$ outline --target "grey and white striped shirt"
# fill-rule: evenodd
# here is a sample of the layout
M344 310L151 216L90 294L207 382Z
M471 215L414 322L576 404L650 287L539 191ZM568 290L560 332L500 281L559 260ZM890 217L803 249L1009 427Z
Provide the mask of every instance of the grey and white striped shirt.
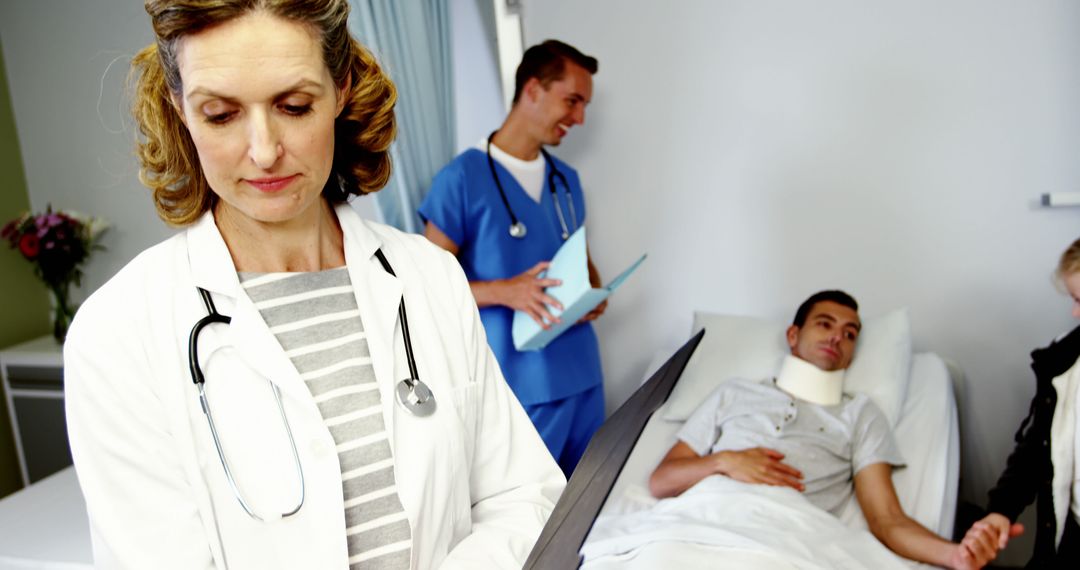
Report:
M411 561L411 530L396 488L393 457L383 419L380 398L361 318L347 269L340 268L325 271L301 273L240 273L242 285L308 387L335 442L342 475L347 540L350 569L408 569Z

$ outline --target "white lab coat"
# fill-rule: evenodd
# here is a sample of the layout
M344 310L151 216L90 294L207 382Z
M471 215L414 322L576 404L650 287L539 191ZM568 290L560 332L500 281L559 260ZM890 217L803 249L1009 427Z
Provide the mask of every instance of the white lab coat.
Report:
M142 253L85 302L71 327L65 350L67 421L74 463L87 503L97 567L109 568L343 569L348 567L341 476L335 445L306 386L241 287L229 252L209 213L186 231ZM397 489L413 532L412 568L520 568L566 482L503 378L488 345L469 286L455 258L419 237L362 220L347 204L335 208L344 236L345 257L367 337L393 452ZM210 290L218 311L233 318L231 324L206 327L198 343L209 400L231 468L244 495L260 513L287 511L297 501L299 490L292 454L267 378L279 387L303 468L307 495L297 515L259 523L246 515L229 488L188 371L188 332L206 312L195 286ZM393 389L409 373L397 313L403 292L419 375L436 396L438 410L428 418L416 418L396 403ZM373 253L380 247L398 276L386 273Z
M1075 484L1076 439L1080 434L1076 428L1077 420L1077 390L1080 383L1080 359L1067 371L1051 380L1057 396L1051 427L1050 441L1053 470L1052 484L1054 513L1056 526L1055 546L1060 546L1066 524L1066 519L1071 513L1071 501L1076 500L1073 490Z

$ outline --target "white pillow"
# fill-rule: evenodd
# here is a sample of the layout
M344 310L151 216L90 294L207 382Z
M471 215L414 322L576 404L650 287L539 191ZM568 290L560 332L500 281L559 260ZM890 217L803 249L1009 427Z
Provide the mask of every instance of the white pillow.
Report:
M756 317L725 315L694 311L693 333L705 327L706 334L685 368L665 407L664 419L671 421L685 421L721 382L733 378L761 379L774 376L783 357L791 352L784 336L789 324ZM855 356L845 378L845 392L867 394L881 409L894 427L906 398L911 358L911 337L907 309L900 309L864 322L856 347Z
M857 341L855 356L845 376L845 392L866 394L880 407L893 427L897 424L908 392L912 354L911 328L907 309L898 309L875 318L864 324Z

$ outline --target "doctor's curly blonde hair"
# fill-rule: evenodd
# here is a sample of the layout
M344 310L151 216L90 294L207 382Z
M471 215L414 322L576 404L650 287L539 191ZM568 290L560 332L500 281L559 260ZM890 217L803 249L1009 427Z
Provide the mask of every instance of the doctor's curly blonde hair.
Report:
M387 183L391 170L389 148L396 134L394 108L397 97L396 88L369 51L350 35L347 28L348 0L146 0L145 8L152 21L156 42L140 51L132 60L133 111L140 133L136 151L140 164L140 181L151 189L159 216L170 225L179 226L190 224L215 205L217 197L210 189L200 164L194 143L172 100L183 92L176 56L180 41L186 36L253 12L260 11L309 26L320 37L323 58L336 85L342 87L349 81L345 106L335 122L335 147L332 171L322 193L331 202L343 202L349 195L376 192Z

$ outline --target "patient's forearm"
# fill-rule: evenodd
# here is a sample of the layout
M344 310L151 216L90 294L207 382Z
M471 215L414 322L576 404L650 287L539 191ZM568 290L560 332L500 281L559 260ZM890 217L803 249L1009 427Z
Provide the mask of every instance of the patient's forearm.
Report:
M941 538L905 515L900 515L887 521L868 521L872 533L891 550L899 555L909 559L944 567L953 567L955 552L958 546Z
M651 494L658 498L664 498L677 496L708 476L719 473L717 457L713 455L665 459L657 468L650 477L649 485Z
M784 455L776 450L762 447L740 450L727 450L700 457L684 442L680 441L669 452L650 478L650 491L658 498L676 496L710 475L721 474L744 483L789 486L801 492L805 490L801 471L783 462Z
M980 568L995 557L998 549L993 543L992 533L986 528L972 528L965 537L961 545L944 540L906 515L900 504L891 480L892 467L884 462L866 466L855 475L855 492L870 530L874 536L894 552L906 558L949 568Z

